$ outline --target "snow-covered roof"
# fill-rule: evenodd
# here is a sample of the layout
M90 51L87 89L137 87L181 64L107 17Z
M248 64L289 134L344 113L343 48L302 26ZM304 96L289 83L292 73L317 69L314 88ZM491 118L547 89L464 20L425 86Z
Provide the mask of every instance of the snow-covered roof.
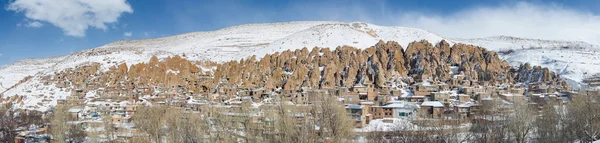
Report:
M370 102L365 102L367 101L363 102L360 102L361 105L372 105L375 103L368 101Z
M73 113L77 113L82 111L82 109L76 108L71 108L73 109L69 109L68 112Z
M472 103L471 102L467 102L462 104L456 105L456 106L460 108L462 108L471 107Z
M410 121L402 119L394 118L384 118L382 119L375 119L372 121L366 126L364 128L360 128L354 129L354 131L359 132L363 132L382 131L393 131L398 129L411 130L415 129L418 127L410 122Z
M424 39L434 43L446 38L433 33L418 29L399 27L391 27L362 23L320 22L288 22L284 23L274 23L243 25L207 32L196 32L160 38L137 40L128 40L111 43L91 50L87 50L64 56L42 59L28 59L0 68L0 83L7 85L14 85L26 76L35 75L33 79L10 89L0 86L0 91L6 90L3 97L8 97L16 95L24 95L23 105L15 105L21 108L32 107L41 103L46 107L56 106L56 99L63 99L71 94L52 85L44 86L40 84L39 75L46 75L85 63L95 62L110 63L101 65L101 72L117 64L125 63L129 65L147 61L150 57L155 55L160 59L177 54L184 53L191 55L185 58L194 61L213 61L220 62L240 59L255 55L259 57L267 54L306 47L335 47L341 45L347 45L362 48L370 47L375 44L381 39L394 39L405 48L412 41ZM492 51L515 49L520 49L524 47L541 47L527 50L520 50L504 57L513 66L526 62L547 67L552 71L556 71L572 85L581 81L585 74L590 75L597 72L600 67L599 61L595 59L599 53L576 50L562 50L562 47L587 47L598 48L598 46L583 42L569 41L557 41L534 39L527 39L502 36L494 37L470 39L446 39L451 45L458 42L485 47ZM38 94L51 95L53 102L45 103L33 96ZM203 72L216 71L216 67L200 67ZM584 64L574 64L562 61L588 61ZM101 49L105 54L84 54L94 52ZM454 73L459 72L457 66L452 66L450 70ZM378 36L374 37L366 32L372 30ZM46 88L38 91L32 90L38 86ZM315 33L334 33L332 34L313 34ZM363 26L357 27L352 25L356 24ZM153 93L159 93L159 88ZM246 47L242 45L256 45ZM270 43L265 46L261 43ZM91 92L88 97L93 97Z
M422 103L421 106L425 106L438 107L444 107L444 106L441 102L437 101L426 101Z
M519 94L514 94L508 93L510 94L500 94L503 96L524 96Z
M362 109L365 107L361 105L352 104L350 104L345 107L348 109Z
M403 101L391 101L387 102L385 106L382 107L393 108L413 108L415 109L420 108L419 105L409 102Z

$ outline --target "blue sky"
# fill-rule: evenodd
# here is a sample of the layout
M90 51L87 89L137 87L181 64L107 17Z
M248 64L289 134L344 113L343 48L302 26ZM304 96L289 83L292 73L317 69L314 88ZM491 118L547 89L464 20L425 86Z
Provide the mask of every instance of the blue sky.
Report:
M81 50L97 47L117 40L159 37L197 31L208 31L241 24L292 21L319 20L352 22L361 21L380 25L413 27L425 29L444 36L466 38L503 35L550 39L577 40L595 43L600 32L599 1L592 0L556 1L468 0L449 1L445 0L435 1L408 0L396 1L374 0L370 1L348 0L331 1L311 0L286 1L282 0L217 0L213 1L203 0L102 0L84 2L80 0L0 0L3 9L0 12L0 66L28 58L38 58L64 55Z

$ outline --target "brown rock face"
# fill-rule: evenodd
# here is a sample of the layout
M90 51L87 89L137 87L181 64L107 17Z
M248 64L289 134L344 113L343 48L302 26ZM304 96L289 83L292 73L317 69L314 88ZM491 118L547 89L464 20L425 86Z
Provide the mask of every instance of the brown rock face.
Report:
M371 82L376 87L385 86L386 80L392 77L411 77L418 81L429 79L445 82L451 80L451 68L456 68L470 80L481 81L490 81L490 83L507 82L548 82L561 80L558 76L546 68L532 67L528 64L521 65L518 69L514 69L505 61L501 60L496 52L489 51L484 48L465 44L454 44L451 48L449 42L443 41L433 44L423 40L410 43L406 49L396 42L390 41L386 42L380 41L375 45L364 50L347 46L337 47L333 51L328 48L305 48L274 53L265 55L259 60L254 56L238 61L232 61L219 64L208 62L191 62L179 56L169 57L161 61L153 55L147 63L134 64L128 67L125 63L112 67L107 72L99 73L100 63L98 63L66 70L55 75L55 79L67 80L76 82L93 81L112 88L117 88L126 84L127 88L142 87L158 87L174 90L180 88L195 92L214 91L216 86L224 81L229 84L239 87L264 87L268 89L282 88L286 90L298 90L302 87L325 88L346 87L350 88L362 80ZM563 81L558 83L567 86ZM215 66L216 70L210 70Z

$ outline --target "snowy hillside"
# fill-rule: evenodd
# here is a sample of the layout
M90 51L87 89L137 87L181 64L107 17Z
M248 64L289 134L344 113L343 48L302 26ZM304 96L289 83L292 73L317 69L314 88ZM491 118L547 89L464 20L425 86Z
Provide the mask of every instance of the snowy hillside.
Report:
M315 26L305 30L298 32L279 40L273 42L268 46L266 48L252 49L252 54L246 55L244 56L255 55L264 55L268 53L281 52L289 49L292 50L305 47L311 48L315 46L320 47L329 47L333 49L338 46L346 45L364 49L374 45L380 40L389 41L396 41L406 48L410 42L422 40L434 41L438 42L445 38L423 30L403 27L387 27L357 22L355 23L337 23L333 24L329 23Z
M517 66L523 63L528 62L534 65L540 65L560 74L565 79L575 88L582 87L581 81L597 73L600 68L600 52L596 49L526 49L522 50L516 50L512 54L503 55L503 58L514 66Z
M529 63L533 65L538 65L546 67L559 74L569 82L573 86L576 88L581 87L581 81L586 78L588 78L599 71L596 70L600 68L600 63L598 60L600 53L600 46L578 41L563 41L549 40L531 39L507 36L496 36L492 37L471 39L454 39L463 43L476 45L484 47L490 50L500 51L500 56L514 66L518 66L524 63ZM505 51L505 55L501 53ZM512 52L507 51L512 50Z
M458 43L466 43L485 47L491 50L503 50L514 49L513 53L500 55L514 65L526 62L546 66L576 83L582 80L582 76L595 74L600 67L600 62L596 62L595 57L599 57L597 52L598 46L582 42L568 41L555 41L531 39L503 36L473 39L449 39L424 30L404 27L389 27L357 22L353 23L331 22L286 22L282 23L252 24L236 26L208 32L196 32L160 38L137 40L118 41L100 47L82 51L64 56L45 59L30 59L7 65L0 69L0 93L5 93L4 96L40 94L27 91L34 87L44 89L36 85L37 77L53 73L64 69L91 62L98 62L102 64L102 69L106 70L111 66L123 63L132 64L147 61L154 55L160 58L176 55L180 55L190 60L207 60L220 62L239 59L254 55L260 58L268 53L279 52L290 49L311 48L315 46L334 48L338 46L346 45L364 48L375 45L379 40L399 42L405 49L409 42L425 39L434 43L444 39L451 44ZM8 91L5 90L25 77L36 74L33 79Z
M462 43L471 44L481 46L486 48L489 50L493 50L498 51L500 50L519 49L542 48L545 49L553 49L566 47L577 48L599 48L598 45L593 45L585 42L577 41L563 41L551 40L531 39L515 37L507 36L496 36L492 37L481 38L469 39L454 39Z
M52 57L54 58L34 59L27 59L7 65L1 68L0 69L0 92L4 91L12 86L21 80L25 77L32 75L50 68L57 62L63 59L65 57Z

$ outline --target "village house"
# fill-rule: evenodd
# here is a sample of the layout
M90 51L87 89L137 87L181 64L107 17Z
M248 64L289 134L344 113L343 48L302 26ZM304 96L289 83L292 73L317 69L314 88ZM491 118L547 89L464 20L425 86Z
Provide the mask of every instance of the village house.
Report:
M82 109L78 108L70 108L72 109L68 109L68 111L70 115L70 121L76 121L80 119L80 114L82 113Z
M390 118L398 118L402 119L413 120L417 119L417 111L419 110L419 106L417 104L409 102L403 101L391 101L386 103L382 106L374 106L370 107L371 112L369 113L373 114L373 119Z
M67 102L66 101L65 99L57 99L57 105L63 105Z
M466 94L458 94L458 99L461 103L470 102L471 100L471 96L470 96Z
M509 92L512 94L517 94L524 95L525 93L525 89L523 88L510 88Z
M136 104L128 104L130 105L126 105L125 110L126 108L126 114L128 115L132 115L137 111L138 105Z
M420 106L421 107L419 113L419 114L421 118L430 119L440 119L444 118L444 115L445 107L441 102L437 101L425 101L427 102L423 102Z
M202 112L202 108L208 106L208 104L203 102L190 102L192 103L187 103L186 107L184 108L188 111L197 111Z
M111 123L116 124L129 123L130 121L130 117L126 117L118 115L112 115L111 118Z
M347 92L343 94L345 95L341 97L345 98L344 99L344 104L357 104L361 102L360 98L358 93L352 92Z
M374 85L370 82L368 78L362 78L364 79L363 82L360 83L353 86L353 92L358 93L359 97L360 100L367 101L374 101L378 94L374 90Z
M430 100L431 101L439 101L445 103L447 103L451 101L449 100L452 93L451 91L440 91L438 92L431 92L430 96L429 94Z
M446 84L448 83L442 82L438 84L438 90L441 91L447 91L451 90L451 89L450 85Z
M376 104L377 105L383 105L390 101L392 101L396 99L398 97L394 97L389 94L382 94L380 93L376 99L377 99Z
M471 115L471 111L470 113L472 103L470 102L466 102L468 103L465 103L454 106L454 109L456 116L459 120L468 120Z
M492 93L483 92L485 93L480 92L479 93L475 93L475 94L473 98L474 100L479 101L482 99L486 98L490 98L492 97Z
M289 94L290 98L292 98L291 101L295 104L303 104L308 103L307 98L309 97L307 97L308 95L304 93L296 93L294 94Z
M369 109L361 105L351 104L350 104L345 107L347 112L355 123L355 127L360 128L364 127L368 122L367 119L365 112Z
M519 94L500 94L500 98L506 101L514 103L519 102L524 102L524 100L525 100L523 95Z
M426 101L430 101L429 100L426 96L401 96L397 98L400 99L398 100L410 102L418 104L420 104Z
M372 85L362 86L364 85L358 85L358 84L353 87L354 91L354 92L358 93L359 97L359 100L368 101L373 101L377 97L377 93L373 91Z
M413 86L413 91L415 96L428 96L432 93L430 92L435 92L439 91L439 87L436 85L432 85L431 83L427 82L423 83L422 81L422 83L418 83L414 85Z

